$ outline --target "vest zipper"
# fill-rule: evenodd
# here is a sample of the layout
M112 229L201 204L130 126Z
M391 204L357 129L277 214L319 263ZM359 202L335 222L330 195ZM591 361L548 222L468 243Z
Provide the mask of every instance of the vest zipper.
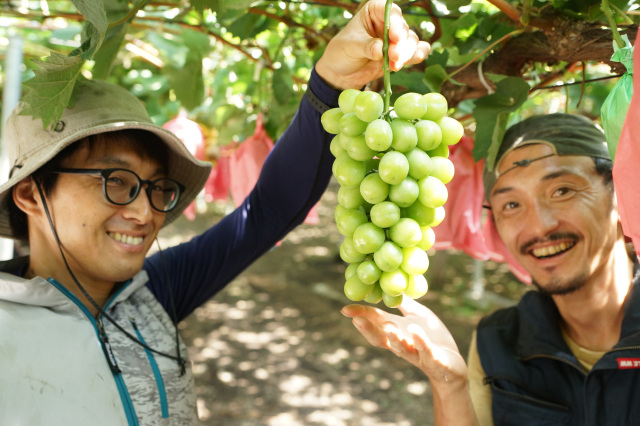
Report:
M158 365L152 352L146 348L144 348L147 357L155 378L160 401L162 418L169 418L168 402L165 385ZM140 342L147 345L137 326L134 319L131 317L130 322Z
M139 422L135 410L134 406L120 370L108 340L101 318L95 319L84 304L80 302L78 298L55 279L50 278L46 280L60 291L80 309L85 315L93 326L106 358L112 372L113 377L117 387L129 426L139 426ZM118 293L116 293L105 306L104 310L112 300L116 297Z

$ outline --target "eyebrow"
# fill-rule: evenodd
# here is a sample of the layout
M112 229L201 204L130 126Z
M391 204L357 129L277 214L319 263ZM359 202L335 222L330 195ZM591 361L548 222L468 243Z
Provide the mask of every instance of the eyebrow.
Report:
M110 155L105 155L105 156L95 159L96 162L123 168L130 168L131 164L124 160L116 156ZM153 175L157 175L166 173L163 168L159 166L155 170Z

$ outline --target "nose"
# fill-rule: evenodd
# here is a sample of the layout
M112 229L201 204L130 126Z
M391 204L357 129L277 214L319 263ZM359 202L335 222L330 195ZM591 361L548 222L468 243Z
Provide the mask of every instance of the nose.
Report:
M141 224L147 223L151 221L155 213L159 213L152 208L147 194L143 186L136 197L131 203L123 206L123 216L128 219L132 219Z
M523 225L529 229L533 233L537 236L543 237L553 232L558 228L559 222L558 212L551 206L548 203L537 201L533 205L528 214L526 221Z

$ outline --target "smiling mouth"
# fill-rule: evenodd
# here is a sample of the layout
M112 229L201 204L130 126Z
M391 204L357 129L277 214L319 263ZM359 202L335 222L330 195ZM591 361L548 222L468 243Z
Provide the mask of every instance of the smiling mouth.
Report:
M565 242L554 245L540 248L533 249L530 254L539 259L544 259L552 257L558 255L567 251L571 249L575 244L574 242L563 243Z
M110 232L108 233L109 237L110 237L116 241L127 244L132 245L141 245L144 239L143 237L135 237L119 233L114 233Z

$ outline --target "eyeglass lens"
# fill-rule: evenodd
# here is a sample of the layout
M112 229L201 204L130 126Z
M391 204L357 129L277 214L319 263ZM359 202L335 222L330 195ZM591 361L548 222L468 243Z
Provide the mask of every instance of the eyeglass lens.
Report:
M107 198L113 203L123 205L128 203L135 199L139 192L141 187L141 180L131 171L119 169L111 171L105 178L104 185ZM147 187L145 191L149 199L151 205L156 209L162 211L167 211L172 209L176 205L180 190L177 183L170 179L162 178L150 182L146 181Z

